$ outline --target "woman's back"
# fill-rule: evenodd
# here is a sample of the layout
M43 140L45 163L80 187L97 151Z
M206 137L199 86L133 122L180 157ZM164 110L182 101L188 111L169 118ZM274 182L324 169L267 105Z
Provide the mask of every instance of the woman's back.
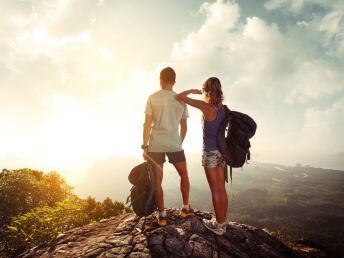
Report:
M222 104L220 108L213 106L216 110L217 111L217 115L215 119L210 121L206 121L203 117L203 150L207 151L218 150L217 143L217 135L218 129L220 125L224 118L224 108Z

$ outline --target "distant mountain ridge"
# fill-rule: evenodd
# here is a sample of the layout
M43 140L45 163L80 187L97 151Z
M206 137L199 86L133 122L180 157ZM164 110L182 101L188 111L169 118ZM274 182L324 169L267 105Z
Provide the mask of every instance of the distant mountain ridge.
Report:
M126 157L112 156L102 160L96 161L86 172L85 177L77 182L71 182L75 188L75 192L80 196L86 198L89 194L98 200L102 200L109 196L121 201L125 201L131 186L127 178L129 173L134 166L142 162L138 157ZM344 176L344 171L339 170L316 168L308 166L288 166L270 163L253 162L249 162L249 164L245 164L242 171L239 169L234 169L233 176L233 182L234 192L238 189L237 185L238 181L249 179L251 177L260 176L260 171L263 170L270 172L270 180L281 183L281 179L275 176L279 174L285 176L282 172L287 172L294 177L308 177L308 172L314 171L340 173ZM203 188L208 191L208 187L201 163L200 153L187 154L187 162L191 186L191 190L196 189ZM164 166L164 176L163 183L164 189L177 190L179 191L179 176L172 165L166 162ZM169 193L166 191L167 200Z

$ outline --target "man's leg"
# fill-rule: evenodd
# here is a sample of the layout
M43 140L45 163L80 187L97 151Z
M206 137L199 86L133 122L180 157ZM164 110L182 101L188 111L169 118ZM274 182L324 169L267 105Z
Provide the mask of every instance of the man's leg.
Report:
M182 161L184 162L174 163L173 164L180 176L181 181L180 182L180 188L182 195L183 203L184 205L188 205L189 203L189 197L190 185L187 170L186 161Z
M157 204L159 212L163 212L164 210L164 206L163 191L162 187L163 171L163 164L154 164L153 167L153 169L155 177L155 191Z
M190 185L187 171L186 160L185 155L183 150L175 152L170 152L166 153L169 159L169 162L173 164L179 174L181 179L180 186L181 194L182 192L183 205L188 205L189 203L189 195Z
M147 152L147 153L146 157L153 168L155 179L155 192L157 205L160 212L163 212L164 210L163 189L162 189L163 169L163 165L166 160L165 159L165 153L161 152Z

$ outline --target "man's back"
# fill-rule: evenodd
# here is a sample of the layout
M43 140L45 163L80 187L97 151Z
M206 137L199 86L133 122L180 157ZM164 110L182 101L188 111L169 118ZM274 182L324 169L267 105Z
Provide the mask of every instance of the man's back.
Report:
M189 195L190 185L187 172L186 161L185 155L181 145L185 137L187 129L187 123L188 111L186 105L176 99L176 93L172 90L175 83L176 75L174 70L170 67L166 67L160 73L160 85L162 89L149 96L145 111L145 120L143 132L143 143L141 147L144 151L143 156L152 164L155 180L155 196L159 212L158 223L161 226L165 226L167 222L167 215L164 209L163 191L162 187L163 171L163 166L166 160L167 155L169 163L173 164L179 174L181 181L180 186L183 202L183 207L181 212L181 216L185 217L193 214L193 209L190 208L189 201ZM180 126L180 135L179 132L179 124Z
M150 142L148 150L150 152L172 152L181 151L182 149L179 132L178 130L181 119L188 117L188 111L186 105L175 98L176 93L171 90L165 90L163 89L156 92L149 97L147 103L145 113L153 116L153 124L150 138Z

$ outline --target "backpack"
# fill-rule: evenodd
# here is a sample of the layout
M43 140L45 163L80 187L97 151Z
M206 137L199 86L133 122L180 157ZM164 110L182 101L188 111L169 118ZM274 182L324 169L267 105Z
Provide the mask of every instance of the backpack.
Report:
M126 204L129 203L136 215L140 217L147 216L151 214L157 207L155 197L155 179L153 171L152 166L146 161L134 167L131 171L128 177L129 182L134 185L133 186L130 191L130 194L127 198Z
M218 132L217 142L219 149L227 164L230 168L230 173L231 183L232 185L232 168L238 168L243 166L250 158L250 149L251 145L249 139L253 137L256 131L257 126L254 120L250 116L236 111L232 111L224 104L225 114L225 118L221 123L219 127ZM226 172L226 180L228 183L228 177Z

